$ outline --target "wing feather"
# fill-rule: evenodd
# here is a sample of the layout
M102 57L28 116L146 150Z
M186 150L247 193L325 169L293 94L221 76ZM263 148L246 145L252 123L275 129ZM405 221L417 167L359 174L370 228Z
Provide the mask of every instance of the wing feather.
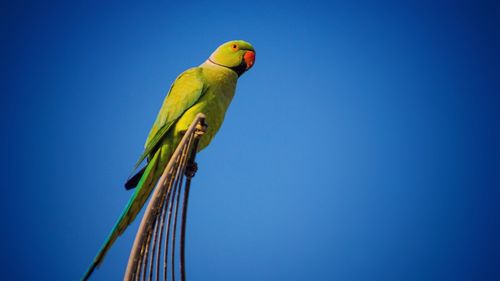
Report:
M142 162L156 151L158 145L168 132L172 126L184 112L196 103L206 90L206 84L203 78L202 69L198 67L194 67L187 70L177 77L177 78L172 85L165 99L154 124L147 138L144 151L136 163L132 171L131 177Z

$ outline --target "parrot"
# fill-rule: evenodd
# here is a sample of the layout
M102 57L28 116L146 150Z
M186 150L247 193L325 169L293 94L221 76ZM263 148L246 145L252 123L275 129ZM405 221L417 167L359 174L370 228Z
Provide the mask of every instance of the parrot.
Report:
M249 43L242 40L233 40L220 45L201 65L188 69L179 75L172 84L164 100L160 110L146 140L143 152L136 163L131 174L125 184L127 190L135 188L134 192L114 227L83 277L83 281L87 280L93 272L102 262L107 252L116 240L134 220L152 192L154 186L159 179L183 135L198 113L205 114L208 126L204 135L199 141L198 152L208 146L221 126L227 110L234 96L238 78L255 64L255 48ZM147 164L138 171L138 167L144 162Z

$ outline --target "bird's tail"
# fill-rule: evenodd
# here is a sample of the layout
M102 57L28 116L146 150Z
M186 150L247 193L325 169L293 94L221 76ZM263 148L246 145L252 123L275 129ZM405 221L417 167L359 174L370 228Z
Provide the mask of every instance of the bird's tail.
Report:
M134 193L120 217L109 235L107 239L85 274L81 280L84 281L88 279L92 273L100 264L103 260L107 252L116 240L134 220L149 196L162 171L158 167L159 159L162 149L159 149L148 164L136 188Z

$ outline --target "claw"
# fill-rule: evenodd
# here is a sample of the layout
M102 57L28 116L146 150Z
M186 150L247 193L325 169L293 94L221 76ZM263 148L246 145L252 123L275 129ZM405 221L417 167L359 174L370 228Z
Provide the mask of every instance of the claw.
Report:
M185 175L190 178L194 177L198 169L198 166L196 162L192 162L194 163L188 164L186 166L185 171Z

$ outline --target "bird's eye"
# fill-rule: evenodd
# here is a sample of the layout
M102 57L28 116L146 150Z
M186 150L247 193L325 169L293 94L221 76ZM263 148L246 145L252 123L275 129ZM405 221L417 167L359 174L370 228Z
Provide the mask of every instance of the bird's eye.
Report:
M233 51L237 51L238 49L238 45L237 44L233 44L231 47Z

